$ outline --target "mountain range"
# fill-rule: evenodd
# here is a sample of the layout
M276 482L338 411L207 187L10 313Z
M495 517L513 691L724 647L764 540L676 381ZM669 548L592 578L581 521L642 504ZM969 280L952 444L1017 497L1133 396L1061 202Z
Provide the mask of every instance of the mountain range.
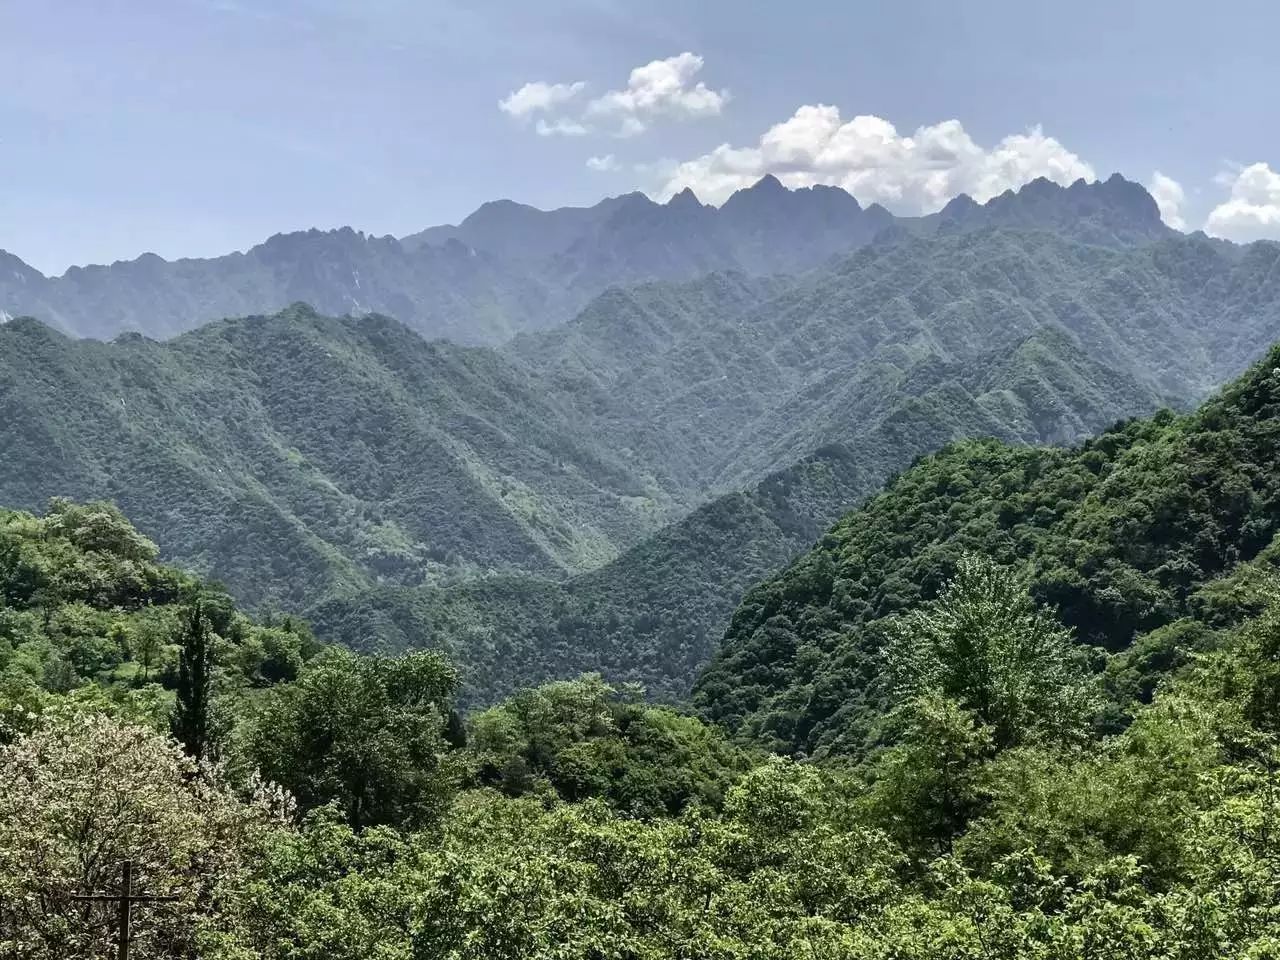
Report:
M981 206L957 201L931 219L892 222L848 252L800 274L763 276L741 269L606 288L569 321L489 348L425 340L406 324L379 314L331 318L305 306L208 324L162 343L134 333L108 343L74 339L35 319L0 326L0 447L13 452L0 467L0 503L37 508L49 495L113 499L176 560L221 579L245 602L306 611L323 635L359 647L447 646L464 669L473 702L571 670L598 669L680 698L712 653L740 595L819 539L831 523L915 459L959 438L987 436L1019 444L1075 444L1118 419L1197 402L1280 338L1280 246L1238 246L1166 230L1142 188L1118 178L1064 188L1038 182ZM635 206L650 213L628 225L654 263L670 255L658 227L676 209L696 223L748 222L734 209L843 204L837 191L787 191L767 180L716 211L688 198L660 206L640 198L609 200L592 214L491 205L460 225L395 242L409 256L487 242L510 263L545 221L545 264ZM879 215L852 204L847 222Z
M152 955L232 958L495 957L947 958L1116 956L1188 960L1276 956L1280 711L1280 344L1192 412L1126 416L1200 391L1274 329L1278 246L1230 247L1192 236L1096 245L1022 227L883 239L814 274L782 280L723 274L607 292L571 324L494 349L428 341L386 316L328 318L306 307L210 324L172 339L73 340L32 318L0 326L0 479L25 496L79 484L114 492L231 578L236 595L268 597L249 617L222 586L158 561L162 550L110 504L53 499L42 515L0 508L0 940L32 959L110 954L115 932L59 891L109 889L121 856L184 909L143 911L132 942ZM706 495L714 498L596 567L599 549ZM821 440L805 457L718 498L716 486Z
M330 315L377 313L392 315L427 338L446 337L462 344L499 344L519 332L543 329L566 322L606 288L651 280L683 280L722 270L758 276L806 271L885 235L948 235L998 225L1052 230L1091 243L1124 244L1167 234L1153 201L1141 187L1116 176L1103 183L1078 182L1066 189L1042 179L981 205L961 196L930 218L899 219L877 204L864 208L846 191L824 185L789 191L771 176L735 194L719 208L702 204L687 190L661 205L638 193L607 199L591 207L542 211L506 200L485 204L458 225L433 227L403 238L370 236L349 227L278 234L244 252L211 258L167 261L152 253L106 266L72 267L59 277L47 277L12 254L0 250L0 316L33 316L72 336L107 340L125 331L165 339L218 319L275 312L299 301Z

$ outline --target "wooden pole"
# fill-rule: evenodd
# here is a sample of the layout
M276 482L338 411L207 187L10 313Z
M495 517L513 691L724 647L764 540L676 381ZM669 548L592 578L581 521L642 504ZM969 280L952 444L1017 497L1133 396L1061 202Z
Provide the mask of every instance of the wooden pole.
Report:
M128 960L129 950L132 897L133 892L132 883L132 861L124 860L122 864L122 876L121 895L119 901L118 946L117 954L118 960Z
M73 895L72 899L79 901L116 902L118 907L117 940L117 960L128 960L131 935L131 916L133 903L173 902L179 898L172 896L151 896L140 894L135 895L133 891L133 865L131 860L123 860L122 865L122 878L120 892L116 895L103 895L91 894Z

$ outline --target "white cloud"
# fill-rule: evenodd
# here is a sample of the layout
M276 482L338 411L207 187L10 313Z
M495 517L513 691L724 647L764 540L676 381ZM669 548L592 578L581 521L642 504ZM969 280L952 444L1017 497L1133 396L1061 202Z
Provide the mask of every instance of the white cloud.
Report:
M567 83L529 82L499 101L499 109L518 119L526 119L535 114L542 114L535 128L540 135L579 135L596 131L608 132L619 137L634 136L644 131L659 117L686 119L719 115L729 97L728 90L714 90L695 78L704 66L703 58L691 52L685 52L673 57L652 61L631 71L626 88L610 91L583 104L575 103L585 88L584 82Z
M561 117L550 121L542 118L538 119L535 125L536 132L540 136L553 136L557 135L570 136L584 136L588 131L586 127L576 121L566 117Z
M1187 225L1181 210L1185 201L1185 192L1180 183L1157 170L1153 172L1148 188L1160 211L1161 217L1167 226L1177 230L1185 230Z
M837 107L821 104L801 106L791 118L768 129L754 146L735 147L725 143L709 153L678 165L657 193L664 199L689 186L705 202L720 203L734 191L772 173L791 188L822 183L843 186L865 203L878 202L901 214L924 214L941 208L948 200L963 191L980 202L1041 176L1065 185L1079 178L1096 179L1094 168L1036 126L1025 133L1009 135L989 150L975 143L957 119L919 128L910 136L902 136L889 121L866 114L843 122Z
M622 119L621 124L615 133L616 136L624 138L628 137L635 136L645 131L646 127L645 122L634 116L627 116Z
M550 84L542 81L528 82L498 102L498 108L516 118L525 118L535 113L552 111L577 97L585 88L584 82Z
M618 130L619 135L631 135L643 131L654 118L665 116L680 118L695 118L719 115L729 97L728 91L710 89L703 81L693 81L704 65L703 57L687 51L676 56L650 62L631 71L627 87L622 90L612 90L587 104L587 117L614 118L620 123Z
M1218 179L1230 187L1229 198L1210 212L1204 229L1211 235L1241 242L1247 242L1260 239L1280 239L1280 175L1265 163L1259 162L1240 169L1235 175L1225 174Z
M586 166L593 171L602 172L611 172L619 169L619 164L614 154L608 154L601 156L591 156L586 161Z

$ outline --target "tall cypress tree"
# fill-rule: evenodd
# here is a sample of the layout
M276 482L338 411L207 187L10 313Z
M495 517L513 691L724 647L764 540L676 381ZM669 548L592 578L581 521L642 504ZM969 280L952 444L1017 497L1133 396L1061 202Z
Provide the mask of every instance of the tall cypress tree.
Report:
M183 618L179 640L180 648L175 707L171 719L171 733L190 756L198 760L208 756L210 741L211 658L208 621L204 615L201 603L197 598Z

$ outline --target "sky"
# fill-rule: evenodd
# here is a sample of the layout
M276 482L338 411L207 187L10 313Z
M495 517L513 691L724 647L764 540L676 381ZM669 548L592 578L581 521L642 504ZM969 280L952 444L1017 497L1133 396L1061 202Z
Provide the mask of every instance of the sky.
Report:
M1011 0L780 3L759 0L151 0L0 0L0 246L46 273L153 252L170 259L241 251L277 232L348 225L375 234L401 235L462 218L486 200L508 198L550 209L641 189L659 200L686 186L710 203L770 172L790 185L831 182L904 215L931 212L961 191L981 200L1042 174L1063 183L1119 172L1151 189L1170 225L1245 241L1280 234L1280 5L1269 0L1033 3Z

